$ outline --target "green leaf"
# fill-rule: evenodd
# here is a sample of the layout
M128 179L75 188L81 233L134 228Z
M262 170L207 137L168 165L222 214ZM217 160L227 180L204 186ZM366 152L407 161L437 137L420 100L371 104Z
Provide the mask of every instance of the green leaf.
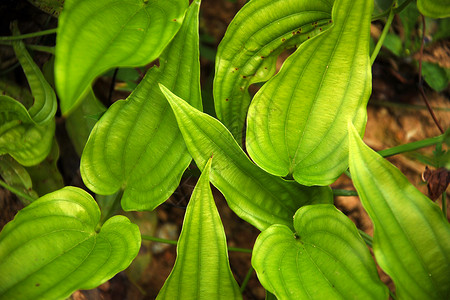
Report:
M439 92L443 91L444 89L448 87L449 83L449 79L447 75L446 71L437 64L425 62L422 62L422 74L425 80L430 87L436 91Z
M448 282L450 275L450 226L437 205L415 188L400 171L364 144L353 126L349 124L350 136L350 148L349 161L353 182L361 199L362 204L372 220L374 225L374 235L373 248L376 259L381 268L391 277L395 284L398 299L448 299L450 295L450 286Z
M55 115L57 108L56 96L53 89L47 81L39 68L33 60L27 50L22 40L14 40L12 42L15 53L25 73L34 99L34 104L27 110L35 123L42 124L49 122ZM20 33L17 26L17 22L14 22L12 30L14 35L19 35Z
M32 4L40 9L45 12L52 15L57 18L60 14L63 8L64 0L27 0Z
M379 279L375 264L368 249L351 220L332 205L313 205L300 208L295 215L294 220L295 234L285 225L273 225L261 233L255 243L252 258L252 264L262 285L280 299L388 299L388 290Z
M69 137L78 155L81 156L90 134L98 119L94 118L95 115L102 114L106 111L106 107L97 99L94 93L91 89L85 97L81 101L80 105L74 109L72 113L66 118L65 126Z
M182 174L191 161L174 116L157 83L161 82L171 87L178 95L188 98L195 107L201 108L199 55L198 48L198 15L200 2L196 1L189 9L182 27L160 58L160 67L153 67L128 99L115 102L102 117L93 129L81 158L81 174L86 185L97 194L111 194L122 188L124 192L121 206L126 210L151 210L169 198L180 182Z
M0 234L0 299L64 299L77 289L91 289L99 285L127 267L138 253L140 245L140 235L138 227L131 223L125 216L115 216L104 223L100 230L96 231L100 216L100 212L97 205L91 196L81 189L72 187L67 187L40 198L19 212L13 220L5 226Z
M214 97L217 116L231 132L240 145L243 141L243 130L249 104L251 100L247 88L253 83L266 81L273 75L276 69L276 61L279 54L287 48L291 48L320 33L330 26L331 12L334 0L317 1L301 0L262 0L248 2L238 13L230 24L225 35L218 48L216 64L216 74L214 80Z
M56 139L53 139L53 142L51 150L49 154L42 162L35 166L27 167L26 169L30 176L32 180L33 184L33 189L41 196L54 191L60 189L64 187L64 182L61 174L57 166L57 162L60 154L58 145Z
M254 97L249 109L246 144L250 157L262 168L272 174L279 176L293 175L295 180L304 185L328 185L335 181L348 167L347 120L353 120L361 134L364 130L367 117L366 107L371 89L371 68L369 60L369 48L371 13L373 6L373 1L336 0L333 9L333 27L304 43L285 62L280 72L265 84Z
M434 18L443 18L450 17L450 0L418 0L417 2L417 6L419 10L423 15Z
M38 194L33 189L33 184L30 176L26 169L16 161L12 157L8 155L2 155L0 158L0 175L7 184L21 191L35 199L38 199ZM20 197L22 202L26 203L29 202L28 200Z
M168 89L161 85L161 89L169 102L174 112L188 149L199 168L203 169L208 159L213 155L213 160L210 180L224 195L230 207L237 215L257 228L263 230L273 224L284 224L292 227L292 218L297 209L303 205L314 203L332 203L332 193L329 187L304 187L292 181L286 181L278 177L270 175L251 162L230 133L219 121L199 111L172 93Z
M17 101L7 96L0 96L0 155L5 154L9 154L22 165L27 166L35 165L42 161L50 152L54 135L55 127L55 123L53 119L41 125L35 124L24 106Z
M211 163L212 159L209 159L195 187L187 208L181 233L178 241L176 261L172 271L158 295L157 299L242 299L239 288L234 278L229 265L225 232L219 214L215 205L209 182Z
M188 4L188 0L124 0L120 1L110 0L66 0L64 7L59 19L56 47L55 75L57 91L61 101L61 110L63 114L68 114L74 107L79 99L88 89L93 80L99 75L111 68L119 66L139 66L147 64L158 57L176 33L180 27Z

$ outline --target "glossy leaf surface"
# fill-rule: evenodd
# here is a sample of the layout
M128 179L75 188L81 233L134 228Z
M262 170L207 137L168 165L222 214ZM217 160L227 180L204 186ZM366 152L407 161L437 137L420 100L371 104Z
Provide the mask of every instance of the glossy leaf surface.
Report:
M122 207L126 210L151 210L166 200L178 186L182 174L191 161L174 116L157 83L161 82L174 89L175 93L188 99L196 107L201 107L198 29L198 14L200 2L196 1L190 8L181 29L160 58L160 67L153 67L128 99L115 102L95 125L81 158L81 172L84 182L90 189L99 194L111 194L123 187Z
M55 92L45 78L41 71L28 52L22 40L14 40L12 42L15 53L24 71L34 99L33 105L27 110L35 123L42 124L49 122L55 115L57 108L57 104ZM20 34L16 23L13 23L13 34L16 35Z
M299 183L307 185L328 185L335 181L348 166L347 120L352 120L361 134L364 130L367 116L366 106L371 90L371 71L369 59L369 50L370 26L373 1L359 0L336 0L332 12L333 26L321 34L300 45L296 52L287 59L279 73L266 83L255 96L249 108L246 143L249 154L256 163L269 173L279 176L292 175Z
M450 17L450 0L418 0L417 3L417 7L422 14L429 17L434 18L443 18Z
M57 91L61 101L61 109L63 114L68 114L82 95L86 92L94 79L102 73L113 67L145 65L158 57L176 33L180 27L188 4L188 0L124 0L120 1L110 0L66 0L59 21L56 48L55 75Z
M331 190L327 187L304 187L292 181L288 182L267 173L254 164L250 160L239 146L229 131L217 120L197 110L162 86L162 90L173 109L188 149L199 168L203 169L209 157L214 156L211 172L210 180L224 195L230 207L237 215L257 228L263 230L273 224L284 224L292 227L292 217L300 206L313 203L332 203Z
M77 289L90 289L96 287L127 267L138 253L140 245L140 235L138 227L130 222L126 217L116 216L106 221L98 232L96 231L100 217L100 212L97 205L91 196L79 188L67 187L40 198L19 212L13 220L5 226L0 234L0 299L64 299Z
M351 220L331 205L312 205L300 208L295 215L294 220L295 234L285 225L273 225L261 233L255 243L252 258L252 264L256 271L260 281L267 290L275 294L278 299L388 299L388 290L379 279L375 264L368 249Z
M230 131L239 143L243 142L242 138L248 107L251 101L248 89L250 84L267 80L275 73L277 56L284 50L299 44L325 30L330 26L331 12L334 0L315 1L305 0L263 0L249 2L241 9L229 25L226 33L218 48L216 63L216 74L214 80L214 97L217 116Z
M231 272L229 264L225 232L211 192L209 179L211 164L211 158L204 169L193 192L185 214L182 230L178 241L176 261L172 271L158 295L157 299L242 299L239 288Z
M353 181L364 207L374 224L374 237L373 248L376 259L381 268L392 278L395 284L398 299L447 299L450 295L450 287L448 283L450 276L450 226L437 205L415 188L400 171L363 143L355 129L350 123L350 169Z

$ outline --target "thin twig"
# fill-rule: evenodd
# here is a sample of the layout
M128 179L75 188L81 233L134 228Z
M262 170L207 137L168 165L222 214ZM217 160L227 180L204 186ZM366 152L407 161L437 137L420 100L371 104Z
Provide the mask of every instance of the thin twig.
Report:
M441 133L442 134L445 132L439 123L435 115L433 110L430 105L424 90L423 88L422 75L422 65L423 53L425 38L426 25L425 18L423 15L421 15L423 27L422 30L422 38L420 50L419 63L419 70L418 74L419 78L418 84L419 90L426 105L430 114L432 117L436 125Z

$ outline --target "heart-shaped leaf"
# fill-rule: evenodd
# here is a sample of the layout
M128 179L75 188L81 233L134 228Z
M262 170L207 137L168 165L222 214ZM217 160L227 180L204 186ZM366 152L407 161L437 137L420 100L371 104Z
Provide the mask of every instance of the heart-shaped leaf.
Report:
M336 0L332 12L333 26L323 33L300 45L296 52L287 59L279 73L266 83L255 96L249 108L246 143L250 157L267 172L279 176L293 175L295 180L304 185L328 185L335 181L348 166L348 157L347 120L352 120L361 134L364 130L367 116L366 106L371 90L371 68L369 60L369 47L371 15L374 1L360 0Z
M52 120L56 113L57 107L56 95L53 89L47 81L39 68L33 60L27 50L22 40L13 40L12 43L15 53L23 69L30 87L34 100L33 105L28 110L29 113L34 122L38 124L43 124ZM14 35L20 35L16 22L14 22L12 30Z
M388 290L379 279L375 264L369 251L351 220L331 205L311 205L300 208L295 215L294 220L295 234L285 225L273 225L261 233L255 243L252 258L252 264L262 285L279 299L388 299Z
M125 216L116 216L111 218L97 231L100 214L99 208L93 198L82 189L71 187L67 187L40 198L19 212L13 220L5 226L0 234L0 299L64 299L77 289L90 289L96 287L127 267L138 253L140 245L140 235L138 227L131 223Z
M218 117L231 132L240 145L243 141L242 137L248 108L251 100L248 90L250 84L267 80L275 73L277 56L287 48L295 46L327 29L331 24L331 12L334 0L319 1L301 0L262 0L248 2L237 14L229 26L225 35L218 48L216 63L216 72L214 80L214 97L216 113Z
M81 159L81 172L84 182L90 189L99 194L111 194L123 187L122 207L126 210L152 210L167 199L178 186L182 174L191 161L174 116L157 83L161 82L174 89L177 94L187 98L197 108L201 108L198 26L198 16L200 1L195 1L188 11L182 27L160 58L160 67L153 67L128 99L115 102L96 124L89 138Z
M188 149L199 168L203 169L208 159L213 155L214 159L211 172L210 180L224 195L231 209L240 217L262 231L272 224L284 224L292 227L292 217L300 206L313 203L332 203L332 194L329 187L304 187L292 181L285 181L281 178L270 175L251 162L230 133L219 121L206 114L199 111L172 93L165 86L160 86L174 112Z
M231 272L229 264L225 232L219 214L215 205L209 182L211 163L211 158L205 166L191 197L186 211L182 229L177 246L177 258L172 271L158 295L157 299L242 299L239 288Z
M96 77L111 68L119 66L138 66L147 64L158 57L176 33L180 27L188 4L188 0L95 0L66 0L59 21L56 48L55 75L57 91L61 101L60 105L63 114L68 114L83 94L88 90L91 83Z
M394 280L397 295L399 299L448 299L450 295L450 285L448 284L450 276L450 225L444 217L438 206L416 189L400 171L363 143L353 126L349 124L350 151L349 156L349 163L353 181L365 209L374 223L374 238L373 247L375 256L379 265Z
M450 17L450 1L448 0L418 0L417 3L417 7L421 13L429 17L434 18L443 18Z

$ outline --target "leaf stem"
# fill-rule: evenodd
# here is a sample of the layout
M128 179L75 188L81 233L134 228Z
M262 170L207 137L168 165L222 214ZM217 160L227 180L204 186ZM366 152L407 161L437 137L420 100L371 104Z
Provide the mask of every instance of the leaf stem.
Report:
M339 189L333 189L333 195L336 196L358 196L357 192L353 190Z
M373 238L369 235L360 229L358 229L359 233L366 244L371 248L373 247Z
M438 136L430 138L401 145L397 146L387 149L379 151L378 152L381 156L386 157L387 157L399 154L406 152L413 151L422 148L435 145L444 141L444 136L443 134Z
M29 44L25 44L25 46L29 49L37 51L44 52L52 54L56 53L55 52L55 47L50 46L34 45ZM12 42L10 41L1 41L0 39L0 45L11 46L12 46Z
M36 37L53 34L57 33L57 28L54 28L50 29L37 32L24 34L13 36L2 36L0 37L0 41L7 41L18 40Z
M165 239L147 235L141 235L141 238L145 240L162 243L174 245L177 245L178 241L176 240ZM232 247L228 247L229 252L230 251L246 253L252 253L252 251L251 249Z
M397 5L397 1L394 1L390 9L390 12L388 18L384 27L381 35L374 49L370 58L370 62L372 66L383 44L391 25L394 17L395 15L395 9Z
M28 202L23 204L27 205L36 200L36 199L29 195L9 185L5 182L1 180L0 181L0 186L1 186L18 196L18 197L26 200Z
M251 265L244 279L240 288L240 290L241 294L242 294L246 287L254 271L254 269Z

